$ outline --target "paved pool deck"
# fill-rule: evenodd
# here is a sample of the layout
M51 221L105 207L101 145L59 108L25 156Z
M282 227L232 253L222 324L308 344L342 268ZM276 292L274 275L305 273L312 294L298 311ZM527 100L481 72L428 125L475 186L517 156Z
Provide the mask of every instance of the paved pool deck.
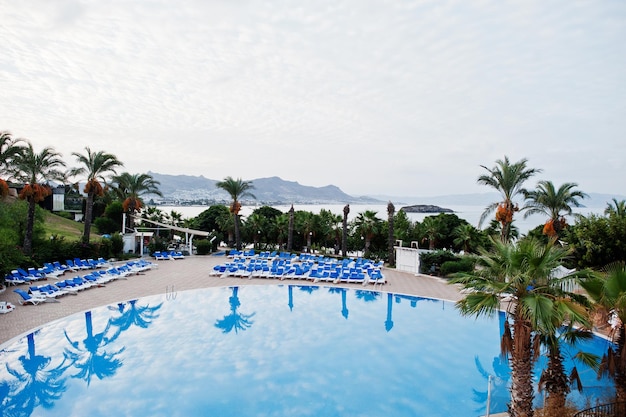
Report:
M257 278L222 277L209 275L215 265L229 261L225 256L209 255L205 256L189 256L183 259L156 261L146 258L159 266L142 274L130 276L126 279L112 281L103 287L86 289L75 295L64 295L58 298L59 302L47 302L36 305L19 305L20 296L12 291L16 288L28 289L25 283L16 287L10 286L4 293L0 294L0 301L6 301L15 305L14 311L0 315L0 345L12 339L25 334L50 322L72 314L89 310L93 308L150 295L163 294L173 289L178 292L200 288L250 285L311 284L311 280L290 279L282 281L277 279ZM390 268L384 268L383 273L387 281L386 285L377 285L375 290L454 301L462 297L458 287L449 284L443 279L426 275L417 275ZM356 283L337 283L320 282L319 285L332 285L344 287L375 289L372 284L364 285ZM75 272L67 272L60 279L70 278L82 274ZM47 279L53 284L55 279Z

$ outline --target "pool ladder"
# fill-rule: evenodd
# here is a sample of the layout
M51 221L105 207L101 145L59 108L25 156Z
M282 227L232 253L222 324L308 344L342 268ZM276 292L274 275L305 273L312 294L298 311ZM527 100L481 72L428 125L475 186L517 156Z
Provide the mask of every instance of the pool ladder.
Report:
M166 290L165 294L166 296L166 300L171 301L171 300L175 300L177 296L177 291L176 293L174 285L171 286L171 290L169 284L167 287L166 285Z

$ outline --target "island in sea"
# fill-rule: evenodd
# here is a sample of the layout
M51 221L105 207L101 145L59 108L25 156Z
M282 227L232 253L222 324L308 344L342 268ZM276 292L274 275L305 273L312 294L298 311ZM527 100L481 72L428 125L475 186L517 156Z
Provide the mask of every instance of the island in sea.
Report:
M443 208L435 205L424 205L420 204L416 205L405 206L400 209L408 213L453 213L453 210L447 208Z

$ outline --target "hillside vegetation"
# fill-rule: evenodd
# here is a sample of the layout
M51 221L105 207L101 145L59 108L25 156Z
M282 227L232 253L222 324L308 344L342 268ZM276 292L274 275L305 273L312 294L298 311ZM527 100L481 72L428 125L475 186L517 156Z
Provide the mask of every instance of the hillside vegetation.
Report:
M44 226L46 236L51 236L55 235L59 237L64 237L66 241L77 241L81 240L83 231L83 224L79 222L65 218L47 211ZM99 238L99 234L91 233L91 239L95 241Z

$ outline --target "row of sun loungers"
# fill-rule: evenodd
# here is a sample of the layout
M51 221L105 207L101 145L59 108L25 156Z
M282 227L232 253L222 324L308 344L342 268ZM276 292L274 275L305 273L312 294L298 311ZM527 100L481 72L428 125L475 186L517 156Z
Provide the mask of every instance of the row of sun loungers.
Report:
M182 252L178 251L156 251L151 255L157 260L169 260L184 259L184 256Z
M227 277L284 279L297 279L338 283L340 282L370 284L385 284L385 278L382 272L382 262L375 262L363 259L352 259L338 260L307 254L284 256L271 259L267 259L263 256L245 257L234 258L233 261L217 265L210 271L210 275L223 277Z
M58 297L70 294L75 296L81 291L91 288L98 287L102 287L106 284L115 280L124 279L129 276L143 272L156 267L157 264L141 259L134 261L130 261L118 266L102 267L99 269L95 269L88 273L63 280L56 276L56 282L40 285L36 281L40 280L22 281L28 284L28 290L18 288L13 291L21 296L19 301L21 305L30 304L35 305L45 302L56 302ZM69 267L66 271L70 271Z
M90 270L103 268L112 266L110 263L102 258L96 259L82 260L78 258L71 260L67 260L64 265L57 261L52 263L44 263L43 267L38 269L32 268L25 269L21 268L17 268L5 277L5 281L11 285L15 285L48 279L49 278L58 279L58 277L69 271L75 272L83 270Z

